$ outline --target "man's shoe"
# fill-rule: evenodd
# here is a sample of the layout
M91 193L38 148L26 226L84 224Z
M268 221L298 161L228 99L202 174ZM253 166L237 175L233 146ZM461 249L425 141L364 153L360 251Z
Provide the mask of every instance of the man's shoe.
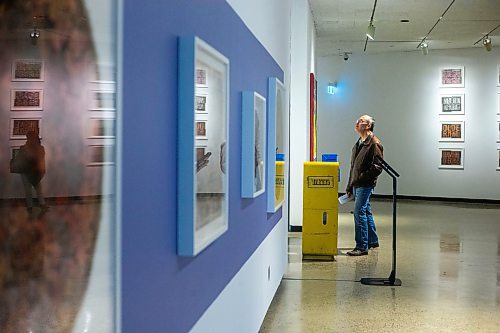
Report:
M379 243L378 242L376 243L371 244L367 247L370 249L374 249L379 247Z
M368 250L364 250L355 248L351 251L347 252L347 255L352 256L359 256L368 255Z

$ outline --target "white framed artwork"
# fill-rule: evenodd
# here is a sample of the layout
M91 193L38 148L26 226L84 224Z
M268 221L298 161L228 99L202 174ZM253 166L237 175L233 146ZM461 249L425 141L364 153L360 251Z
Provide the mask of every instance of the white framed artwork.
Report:
M178 153L177 164L178 168L177 231L177 254L181 256L196 256L229 229L229 159L226 155L229 151L229 77L230 61L224 55L198 37L186 36L179 38L179 51L178 94L179 98L178 111Z
M15 59L12 64L12 81L44 81L44 64L43 60L39 59Z
M442 115L461 115L465 114L464 94L440 94L440 106L441 104L440 113Z
M440 135L439 142L464 142L464 137L465 125L464 121L440 121Z
M241 196L244 198L255 198L265 192L266 144L266 99L256 92L250 91L244 91L242 94L242 141Z
M460 87L464 87L464 77L465 79L464 73L465 69L464 66L455 66L449 67L441 68L440 73L440 87L447 87L451 88Z
M439 155L440 160L439 169L464 169L464 148L439 148Z
M500 149L497 149L497 163L496 170L499 171L500 171Z
M15 111L20 110L24 111L29 110L39 110L37 111L43 110L43 89L11 89L11 110Z

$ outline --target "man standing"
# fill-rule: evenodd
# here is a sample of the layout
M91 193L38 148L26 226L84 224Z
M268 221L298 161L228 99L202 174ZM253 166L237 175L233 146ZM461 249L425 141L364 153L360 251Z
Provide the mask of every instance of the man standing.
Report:
M348 184L346 189L347 195L354 195L355 204L354 213L356 247L351 251L346 253L351 256L357 256L368 255L368 248L375 248L379 247L378 238L369 200L376 184L377 178L383 171L376 158L383 158L383 147L379 139L373 134L374 124L374 119L368 115L363 115L357 121L355 125L355 130L360 138L355 144L352 150L350 171Z

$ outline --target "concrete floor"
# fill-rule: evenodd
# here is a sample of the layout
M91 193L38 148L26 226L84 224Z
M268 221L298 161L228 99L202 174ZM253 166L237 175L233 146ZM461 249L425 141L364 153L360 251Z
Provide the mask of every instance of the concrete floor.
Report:
M344 254L354 247L353 217L350 213L354 206L350 203L339 207L339 232L338 241L339 253L335 262L301 261L301 233L289 233L289 260L288 269L272 302L259 333L349 332L500 332L500 205L459 204L436 202L399 201L398 205L397 252L397 278L402 279L402 286L367 286L359 282L362 277L389 277L392 264L392 201L371 201L381 246L362 257L350 257Z

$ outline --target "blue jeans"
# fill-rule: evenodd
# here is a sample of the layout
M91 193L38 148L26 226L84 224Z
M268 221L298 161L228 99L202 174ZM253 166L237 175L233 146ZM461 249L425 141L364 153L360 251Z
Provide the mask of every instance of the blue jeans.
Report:
M378 238L369 200L374 188L372 187L355 187L353 191L355 199L354 215L356 248L363 250L367 250L369 246L378 242Z

